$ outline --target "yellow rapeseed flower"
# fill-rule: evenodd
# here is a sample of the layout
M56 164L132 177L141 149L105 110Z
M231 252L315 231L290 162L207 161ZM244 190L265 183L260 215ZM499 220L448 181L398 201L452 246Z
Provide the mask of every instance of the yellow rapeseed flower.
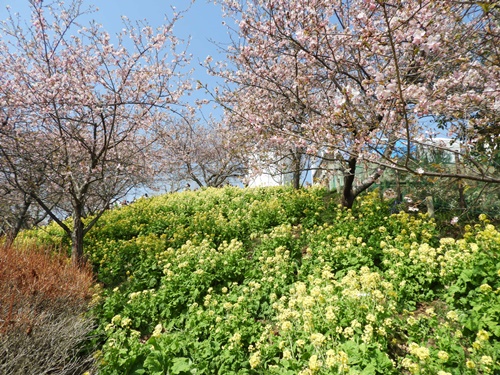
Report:
M485 341L489 340L490 335L487 331L480 329L477 334L477 339L480 341Z
M448 361L449 357L448 353L444 351L439 351L438 354L438 358L443 362L444 362Z
M376 320L376 316L374 314L370 313L366 315L366 320L370 322L375 322Z
M426 347L420 346L416 343L412 343L409 345L409 349L410 353L416 356L422 361L424 361L430 357L430 352L428 348Z
M488 284L484 283L486 284L482 284L479 288L479 289L481 292L486 293L490 292L492 289L492 287Z
M290 350L289 349L285 349L283 352L283 359L288 360L292 358L292 355Z
M476 367L475 362L471 360L467 360L466 363L466 367L470 369L472 369Z
M407 320L407 323L411 326L417 323L417 319L413 318L415 317L410 316Z
M454 321L458 321L458 317L459 319L457 312L452 310L453 311L449 311L446 315L446 317L450 320Z
M121 326L125 328L131 325L132 321L130 318L127 317L121 320Z
M249 361L250 365L252 369L256 368L261 362L261 355L260 351L257 351L251 355Z
M305 341L301 339L300 339L296 341L296 345L299 347L303 347L305 345Z
M486 355L481 357L481 363L484 365L491 365L493 364L493 360L491 356L486 356Z
M310 337L311 343L316 346L321 346L325 340L326 339L324 335L320 333L314 333L310 335Z
M152 337L160 337L163 330L163 325L160 323L156 325L152 334Z
M120 314L116 315L112 318L111 323L116 325L120 324L122 318Z
M325 363L328 368L335 366L336 362L336 356L334 351L330 349L330 350L327 351L327 355Z
M315 372L319 371L322 365L322 361L318 359L318 356L316 355L312 355L309 360L309 369L314 372Z

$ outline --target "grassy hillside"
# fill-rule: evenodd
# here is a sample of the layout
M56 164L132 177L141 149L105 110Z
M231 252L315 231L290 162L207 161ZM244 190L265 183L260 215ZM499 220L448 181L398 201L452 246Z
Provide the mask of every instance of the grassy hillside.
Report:
M402 213L390 215L387 203L380 202L372 195L361 200L351 212L330 204L325 191L312 188L296 192L288 189L241 189L228 187L142 199L132 205L109 211L87 237L86 250L103 290L94 296L94 313L99 324L96 356L100 363L100 374L437 374L484 374L500 372L500 233L481 215L479 225L463 228L463 239L441 238L434 222L422 215ZM49 227L41 231L25 233L21 240L57 244L66 240L57 228Z

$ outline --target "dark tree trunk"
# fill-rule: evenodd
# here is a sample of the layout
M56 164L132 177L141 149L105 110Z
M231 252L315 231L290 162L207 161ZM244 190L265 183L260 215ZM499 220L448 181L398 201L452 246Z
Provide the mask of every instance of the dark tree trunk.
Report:
M354 186L355 177L356 173L357 157L351 156L348 161L348 173L344 175L344 184L342 202L343 207L348 208L352 208L354 202L357 196L373 185L380 177L384 171L386 167L380 167L364 180L360 182L357 186ZM388 159L395 147L396 138L389 141L389 142L384 152L384 157Z
M465 197L464 185L461 180L458 183L459 201L459 208L463 210L465 210L467 209L467 205Z
M354 183L356 168L357 158L351 157L348 162L348 173L344 177L344 183L342 199L342 203L343 207L348 208L352 208L355 199L357 195L354 191Z
M31 197L25 196L23 203L15 224L11 231L7 233L6 242L6 247L11 247L14 242L17 236L25 224L26 223L27 215L29 209L32 203Z
M402 193L400 180L400 176L399 171L397 171L395 172L396 176L396 199L398 202L402 202L403 198Z
M457 183L458 187L459 199L459 208L464 211L467 207L467 205L465 197L465 192L464 185L463 181L459 179ZM460 161L460 156L457 152L455 155L456 160L455 161L457 174L461 174Z
M300 189L301 186L300 181L300 172L294 172L293 177L293 188L296 190Z
M292 160L292 185L295 190L296 190L300 189L301 185L301 173L302 167L301 169L302 154L298 148L293 149L295 150L291 150Z
M72 251L71 256L73 264L79 266L83 265L83 241L85 232L84 231L84 225L82 221L82 211L80 207L76 208L73 214L73 230L71 235L72 245Z

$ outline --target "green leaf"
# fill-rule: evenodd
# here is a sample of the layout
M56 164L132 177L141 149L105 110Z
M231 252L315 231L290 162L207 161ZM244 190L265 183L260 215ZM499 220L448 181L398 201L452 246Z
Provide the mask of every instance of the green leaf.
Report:
M474 270L465 270L460 274L459 278L465 283L470 282L471 280L472 275L473 277Z
M144 364L144 366L149 370L153 372L155 372L162 369L162 366L160 362L156 356L150 355L145 359Z
M191 365L189 359L183 357L173 358L173 365L171 369L173 375L174 374L181 374L185 372L189 372Z
M375 375L376 373L376 369L374 365L372 364L368 364L363 370L361 373L361 375Z

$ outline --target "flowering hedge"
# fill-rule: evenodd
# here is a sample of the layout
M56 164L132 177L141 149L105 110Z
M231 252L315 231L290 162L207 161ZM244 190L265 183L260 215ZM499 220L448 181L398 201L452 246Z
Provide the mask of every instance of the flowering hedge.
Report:
M87 239L88 254L104 287L94 298L94 312L99 322L96 358L100 361L100 374L363 374L491 374L500 372L500 235L483 214L476 226L465 226L463 238L442 238L432 220L421 214L406 213L390 214L387 204L368 194L352 211L327 205L327 192L314 188L296 192L288 189L248 189L226 188L182 193L141 200L130 206L109 211Z

